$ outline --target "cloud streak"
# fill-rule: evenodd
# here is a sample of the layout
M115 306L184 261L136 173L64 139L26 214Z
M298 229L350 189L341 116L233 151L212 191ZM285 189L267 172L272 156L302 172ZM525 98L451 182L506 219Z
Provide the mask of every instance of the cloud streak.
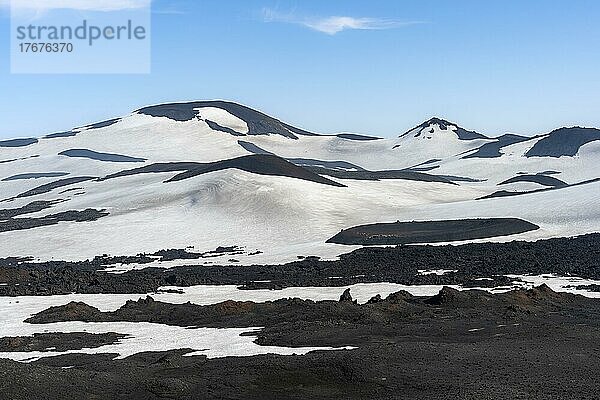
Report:
M11 7L15 10L44 11L55 9L68 9L86 11L114 11L139 9L149 7L151 0L63 0L0 0L0 7L5 8Z
M381 30L398 28L411 25L422 24L422 21L401 21L392 19L370 18L360 18L345 16L315 17L301 17L291 13L281 13L275 10L268 8L263 8L263 18L265 22L279 22L300 25L313 30L330 35L334 35L345 30Z

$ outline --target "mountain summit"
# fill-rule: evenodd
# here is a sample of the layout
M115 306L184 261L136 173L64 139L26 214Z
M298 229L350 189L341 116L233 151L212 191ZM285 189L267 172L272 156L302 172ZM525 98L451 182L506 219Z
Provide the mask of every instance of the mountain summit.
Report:
M432 118L401 135L400 138L409 136L416 137L422 137L429 138L438 131L445 133L452 132L461 140L489 139L488 137L477 132L464 129L456 124L437 117L432 117Z

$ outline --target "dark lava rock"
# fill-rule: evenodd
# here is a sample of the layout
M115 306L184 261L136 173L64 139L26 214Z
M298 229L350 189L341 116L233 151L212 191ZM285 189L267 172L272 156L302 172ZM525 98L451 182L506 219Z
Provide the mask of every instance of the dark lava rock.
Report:
M350 293L350 289L346 289L340 297L339 301L342 302L354 302Z
M576 276L588 279L600 279L600 233L570 238L560 238L530 242L516 241L504 243L477 243L454 246L409 246L362 248L340 256L339 260L325 261L311 257L281 265L265 265L185 266L168 269L152 268L152 262L162 258L186 258L211 257L208 253L171 252L132 256L100 256L88 261L74 262L55 261L35 262L27 258L0 258L0 282L8 284L0 287L0 296L65 294L73 293L152 293L162 286L225 285L237 285L247 289L277 289L296 286L346 286L358 283L387 282L409 285L461 285L469 287L484 287L509 286L515 280L505 275L528 275L555 274L561 276ZM98 271L116 263L147 263L149 268L131 271L121 274L111 274ZM449 269L458 271L441 275L422 275L417 271L424 270Z
M437 399L443 400L506 399L594 399L597 395L597 385L600 332L600 300L554 292L545 285L533 289L486 296L476 291L460 293L446 287L433 297L419 297L400 292L388 296L385 300L366 305L334 301L317 302L291 299L260 303L230 301L210 306L161 303L150 298L128 303L118 311L100 314L99 319L115 321L149 321L189 327L222 327L265 326L255 341L260 345L295 346L355 346L353 350L311 352L303 356L280 356L269 354L246 357L208 358L204 356L185 357L189 349L142 353L116 360L114 354L74 354L43 358L29 364L0 359L0 397L21 400L37 398L66 399L94 398L129 399L199 398L206 399ZM65 315L90 317L98 311L73 303L64 307Z
M32 336L6 337L0 338L0 352L20 352L43 351L51 351L62 352L70 350L79 350L85 348L95 348L116 343L121 339L127 337L127 335L112 333L94 334L83 332L77 333L36 333Z
M38 314L27 319L25 322L30 323L47 323L61 321L71 321L96 322L102 319L102 313L96 308L88 305L82 302L71 302L63 306L57 306L51 307Z
M61 222L84 222L95 221L110 214L103 210L87 209L82 211L67 211L36 218L30 217L9 218L5 220L0 221L0 232L4 232L29 229L57 224Z
M396 304L401 303L409 299L413 298L413 295L406 291L402 290L397 292L392 293L386 297L385 302L393 304Z
M382 302L383 300L380 294L378 294L372 297L372 298L368 300L367 304L374 304Z

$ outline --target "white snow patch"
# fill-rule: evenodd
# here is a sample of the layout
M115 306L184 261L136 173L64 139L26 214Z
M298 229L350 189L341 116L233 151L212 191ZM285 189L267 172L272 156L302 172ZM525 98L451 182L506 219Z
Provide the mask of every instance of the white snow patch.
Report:
M449 273L458 272L458 270L451 270L443 269L439 269L437 270L418 270L418 273L421 275L436 275L440 276Z
M516 281L514 283L523 287L524 288L530 288L544 284L548 286L553 290L559 292L565 292L582 295L586 297L595 298L600 298L600 292L596 292L585 290L579 290L575 288L575 286L584 285L600 285L600 281L596 280L585 279L577 277L564 277L551 274L546 274L542 275L506 275L513 279L519 279L525 283L523 283Z
M201 107L193 110L198 112L199 117L204 120L209 120L215 122L224 127L229 128L235 131L246 135L249 131L249 129L246 122L223 109L214 107Z
M52 351L18 352L0 352L0 358L7 358L19 361L31 361L44 357L73 353L97 354L102 353L116 353L120 359L140 352L151 351L163 351L186 348L194 350L188 355L205 355L210 358L233 356L248 356L260 354L279 354L283 355L302 354L316 350L328 350L351 349L351 347L336 348L328 347L310 347L290 348L274 346L261 346L254 343L254 337L241 335L242 333L255 332L261 329L260 327L215 329L216 328L190 328L150 323L115 322L101 323L65 322L46 324L28 324L23 322L28 317L47 308L66 304L70 301L83 301L104 311L114 310L124 304L123 299L140 297L135 295L68 295L64 296L42 296L0 297L0 337L31 336L36 333L63 332L84 332L96 334L114 332L129 335L117 343L99 347L61 352Z

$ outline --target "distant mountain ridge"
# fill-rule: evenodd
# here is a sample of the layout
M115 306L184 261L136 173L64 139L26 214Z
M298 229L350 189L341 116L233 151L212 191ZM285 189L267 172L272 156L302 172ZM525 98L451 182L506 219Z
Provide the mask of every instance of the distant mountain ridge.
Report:
M519 218L541 228L506 237L530 240L600 231L600 130L592 128L562 128L533 137L508 134L492 138L435 116L394 139L348 133L322 134L301 129L246 106L221 100L163 104L144 107L127 115L39 137L0 141L0 215L0 256L31 256L47 259L86 259L100 254L125 255L196 246L201 252L232 245L247 249L230 259L244 263L276 263L292 261L301 254L332 258L346 251L326 241L348 227L399 221L418 221L490 218Z

